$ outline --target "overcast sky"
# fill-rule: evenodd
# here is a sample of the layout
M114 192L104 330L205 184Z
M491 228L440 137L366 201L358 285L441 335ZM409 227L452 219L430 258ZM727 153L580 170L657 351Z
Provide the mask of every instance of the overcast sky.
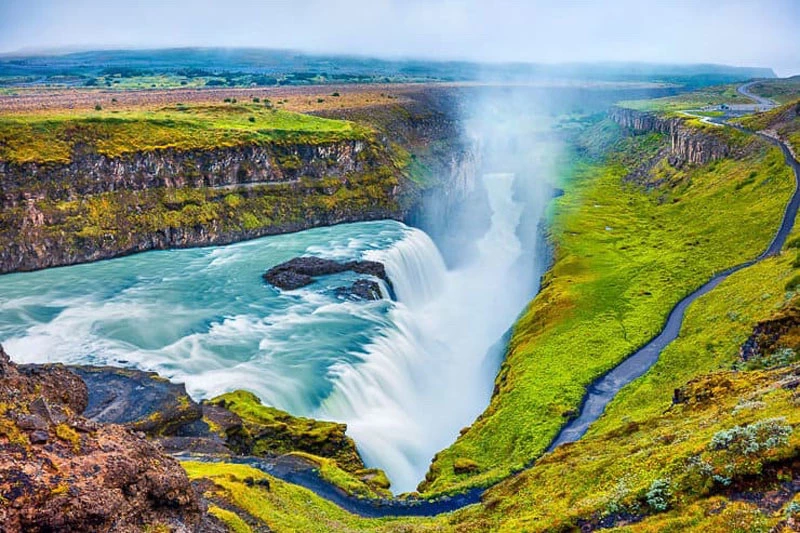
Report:
M721 63L733 65L773 67L779 75L800 74L800 0L612 0L608 1L410 0L147 0L123 2L111 0L0 0L0 52L67 47L94 48L114 47L247 46L296 49L330 53L351 53L383 57L408 57L499 61L559 62L588 61L645 61L683 63Z

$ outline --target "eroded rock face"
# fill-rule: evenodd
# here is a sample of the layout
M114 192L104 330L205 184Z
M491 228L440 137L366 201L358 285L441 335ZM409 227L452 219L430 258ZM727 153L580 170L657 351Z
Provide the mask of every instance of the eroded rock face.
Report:
M317 277L349 271L372 276L379 278L390 284L384 265L378 262L370 261L355 261L343 262L315 257L297 257L269 269L263 276L267 282L283 290L293 290L311 284Z
M0 174L4 187L0 194L0 207L9 208L24 204L31 199L71 200L86 195L123 190L133 191L156 188L213 187L253 183L272 183L302 178L341 177L364 169L370 164L359 157L368 144L364 141L355 139L317 144L286 144L248 145L207 150L180 150L168 149L132 153L117 157L109 157L101 154L76 152L69 163L58 164L33 162L21 164L0 161Z
M83 366L70 368L89 387L88 405L82 412L88 418L99 423L112 423L121 424L154 437L174 435L183 426L203 418L202 408L188 396L184 385L173 383L155 373L123 368Z
M175 531L199 531L203 517L203 506L180 465L143 436L119 425L100 425L79 415L88 402L87 389L79 378L61 366L26 367L19 370L0 347L0 503L0 522L3 531L13 532L22 531L84 532L100 531L139 532L146 528L163 526Z
M204 403L204 408L212 408L205 414L213 425L226 435L228 445L242 455L277 456L296 451L306 452L321 457L334 459L343 470L354 472L366 468L357 451L354 441L345 434L347 428L345 424L298 417L272 407L262 405L260 399L248 391L239 390L219 396Z
M800 302L795 301L778 312L769 319L758 323L754 328L752 333L740 348L739 355L741 360L745 362L762 357L771 355L781 348L787 348L796 351L800 350Z
M625 128L639 132L654 132L669 135L671 143L670 150L672 156L671 163L675 166L679 166L683 163L698 164L705 164L711 161L728 157L733 154L733 149L719 137L685 126L681 118L664 118L651 113L628 109L615 106L610 109L609 116L613 121Z

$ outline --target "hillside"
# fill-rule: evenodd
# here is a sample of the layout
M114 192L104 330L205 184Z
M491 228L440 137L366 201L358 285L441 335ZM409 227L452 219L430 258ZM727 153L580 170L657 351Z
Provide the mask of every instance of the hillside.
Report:
M112 368L15 365L0 351L0 444L11 452L0 464L0 520L24 527L109 528L117 512L126 531L376 531L792 531L800 529L800 441L797 387L800 383L800 231L784 213L797 214L799 166L771 136L796 146L797 102L739 120L745 130L707 121L697 108L740 100L734 85L654 100L624 102L605 111L558 115L558 127L542 135L565 143L558 169L558 194L549 204L546 236L554 256L537 295L514 323L488 408L435 458L417 492L390 498L391 478L367 466L343 424L290 415L242 389L196 403L181 386L144 372ZM404 90L396 99L360 89L342 96L345 107L323 105L308 115L277 107L276 101L200 102L152 106L128 102L116 109L18 110L0 118L2 201L0 257L3 272L96 260L151 249L215 244L346 221L388 218L408 220L428 195L458 203L466 196L461 180L476 168L476 148L460 137L459 88ZM553 449L550 445L581 413L600 379L659 335L681 301L691 295L675 337L637 380L615 383L607 406L585 433ZM103 511L87 507L82 494L103 498L104 489L119 494ZM95 466L102 483L89 485L74 465ZM33 477L30 465L55 464L44 477ZM121 465L121 477L105 472L111 463Z

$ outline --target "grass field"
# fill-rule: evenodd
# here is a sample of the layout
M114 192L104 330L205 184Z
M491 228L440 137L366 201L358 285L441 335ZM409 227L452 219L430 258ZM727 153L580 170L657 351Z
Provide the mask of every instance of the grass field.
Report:
M755 103L750 99L741 95L737 91L738 84L733 84L704 88L699 90L668 97L643 100L634 100L619 102L621 106L642 111L673 112L723 104L750 104Z
M744 127L757 131L770 129L774 131L783 139L789 143L796 154L800 154L800 95L796 95L796 99L769 111L745 117L737 121Z
M800 98L800 76L795 76L790 78L771 80L763 80L751 86L751 91L755 94L773 99L779 103L784 104L791 102Z
M322 118L281 110L267 103L237 102L204 105L178 104L154 110L103 110L68 112L46 112L0 116L0 160L17 163L34 162L69 162L77 145L112 158L132 152L162 149L188 150L217 148L251 143L290 142L316 143L367 137L368 130L349 122Z

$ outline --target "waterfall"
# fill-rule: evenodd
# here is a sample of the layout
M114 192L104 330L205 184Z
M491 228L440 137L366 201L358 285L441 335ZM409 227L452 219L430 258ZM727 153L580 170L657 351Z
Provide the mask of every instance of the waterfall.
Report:
M421 230L409 228L406 237L395 244L387 251L367 251L364 258L383 262L398 300L410 307L416 307L432 299L442 288L446 274L446 269L444 261L436 246L428 235Z
M392 481L395 492L412 491L422 479L434 454L454 441L462 427L470 424L488 403L502 351L497 349L497 344L531 294L532 288L519 286L516 270L523 252L516 234L523 206L514 200L514 174L487 174L483 178L492 211L490 227L477 244L478 253L472 262L454 270L447 270L437 247L423 231L409 228L405 237L389 249L372 251L367 257L384 262L398 299L390 312L390 325L352 361L339 363L328 369L334 390L322 403L317 416L340 420L348 424L348 433L355 439L366 464L384 469Z

